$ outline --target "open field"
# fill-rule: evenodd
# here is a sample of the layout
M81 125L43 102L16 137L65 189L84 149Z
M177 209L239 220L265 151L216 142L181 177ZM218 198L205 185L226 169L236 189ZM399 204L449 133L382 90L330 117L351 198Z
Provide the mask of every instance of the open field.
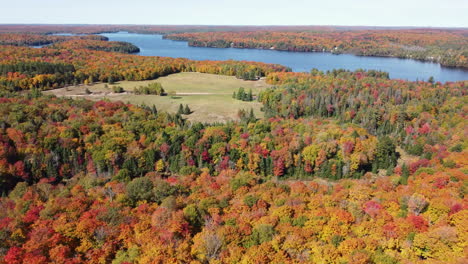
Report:
M59 96L87 98L94 100L99 100L105 98L115 101L118 100L135 104L155 105L159 111L166 111L175 113L178 110L179 104L188 104L193 113L187 116L188 120L213 123L214 122L223 122L237 119L237 113L239 109L248 109L253 108L257 117L262 117L263 113L260 110L261 104L257 102L243 102L232 98L232 93L238 90L239 87L243 87L247 90L251 88L254 95L263 89L269 86L264 80L254 81L244 81L231 76L226 76L198 73L179 73L149 81L123 81L110 85L106 89L106 84L100 83L89 85L72 86L64 88L47 91L43 93ZM159 82L164 87L165 91L173 95L164 96L148 95L137 95L130 93L137 87L144 86L154 82ZM120 86L124 88L126 92L120 94L112 93L112 86ZM86 89L92 92L92 94L86 94Z

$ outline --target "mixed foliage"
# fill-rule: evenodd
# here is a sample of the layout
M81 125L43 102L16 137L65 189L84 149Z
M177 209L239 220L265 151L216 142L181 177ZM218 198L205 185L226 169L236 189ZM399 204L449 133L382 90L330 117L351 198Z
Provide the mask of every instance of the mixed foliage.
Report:
M289 68L279 65L256 62L222 61L196 61L180 58L156 57L146 57L134 55L84 49L60 49L49 47L38 49L26 47L3 46L0 50L0 90L18 91L35 88L42 89L48 89L83 83L86 84L98 81L111 83L121 80L128 80L133 81L153 79L173 73L184 72L197 72L236 76L246 73L251 73L257 76L264 76L268 73L278 71L290 71ZM37 71L37 64L48 70ZM66 72L62 69L64 65L68 66Z
M466 201L468 165L467 123L468 81L443 83L391 80L385 72L336 70L329 72L291 73L283 66L249 62L199 62L182 59L147 57L91 49L62 41L45 48L38 49L14 46L2 46L0 56L0 193L0 263L342 263L466 263L468 205ZM112 83L119 80L144 80L182 71L196 71L230 75L264 76L273 87L264 90L255 98L262 102L266 119L257 119L251 110L239 111L240 121L223 124L188 123L182 115L191 114L190 106L181 104L177 114L169 114L153 106L137 106L120 102L77 100L42 95L40 90L78 83L101 81ZM142 93L164 93L162 86L157 83L141 89ZM235 98L254 100L251 93L239 88ZM69 40L84 43L89 40Z
M0 36L0 45L26 46L39 46L68 41L75 41L86 40L93 41L91 40L102 41L106 41L108 40L105 36L91 35L67 36L59 35L51 35L24 33L2 33Z
M79 263L131 263L204 262L287 263L310 262L397 263L404 260L421 261L463 262L466 231L466 149L458 143L449 149L439 146L426 146L434 149L436 155L429 160L420 159L412 162L406 176L399 166L387 176L377 176L369 172L361 180L345 179L334 182L313 179L312 175L333 178L333 168L321 175L322 162L352 162L355 154L360 158L378 160L388 156L388 142L379 144L376 137L350 125L341 126L325 120L275 120L220 126L187 125L179 117L161 113L153 114L153 110L119 103L79 101L41 97L37 99L2 98L3 151L1 165L2 185L10 188L9 196L0 200L1 235L0 240L5 263L41 263L56 262ZM296 169L291 163L308 163L312 170L301 180L293 180L287 171ZM272 172L265 169L258 161L272 159ZM299 147L303 154L300 159L293 152ZM328 156L329 147L336 148L336 154ZM303 148L297 140L305 140ZM357 142L354 148L347 142Z
M163 172L174 174L184 174L206 168L211 173L218 173L225 169L247 170L266 177L276 176L280 178L299 177L305 179L317 176L336 179L360 176L371 168L386 169L395 165L396 159L395 146L379 144L377 139L365 130L352 125L339 125L330 120L284 120L280 119L260 120L254 123L208 126L200 124L190 126L178 115L172 116L123 104L102 101L95 103L42 97L38 99L27 100L15 98L3 99L0 111L3 115L1 144L7 151L1 155L2 191L9 191L19 180L33 183L45 178L53 178L59 181L69 178L81 171L103 175L112 175L124 168L132 176L143 175L154 170L155 162L162 160ZM395 157L389 164L382 164L378 155ZM180 114L190 114L189 107L180 105Z
M72 40L56 43L50 46L50 48L75 50L73 49L88 49L92 50L113 52L128 53L136 53L140 51L138 47L130 43L117 41L106 41L91 39L75 39L77 40Z
M345 53L351 53L364 56L379 56L405 58L437 62L445 66L463 67L468 68L468 35L466 30L415 29L398 30L377 30L331 31L248 31L235 32L231 31L221 32L194 32L169 34L165 36L167 39L188 41L190 46L228 48L228 47L241 48L273 49L278 50L310 52L331 52L336 54Z

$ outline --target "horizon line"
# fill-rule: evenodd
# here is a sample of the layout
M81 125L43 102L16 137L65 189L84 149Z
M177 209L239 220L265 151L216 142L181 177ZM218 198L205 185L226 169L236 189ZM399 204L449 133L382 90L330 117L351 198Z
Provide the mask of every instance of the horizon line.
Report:
M393 26L385 25L387 26L375 25L344 25L322 24L308 24L310 25L302 24L287 25L285 24L245 24L247 25L235 24L142 24L138 23L126 24L117 24L113 23L109 24L101 23L0 23L0 26L11 25L23 25L56 26L60 25L61 26L193 26L216 27L357 27L355 28L363 27L386 28L403 28L426 29L468 29L468 26L402 26Z

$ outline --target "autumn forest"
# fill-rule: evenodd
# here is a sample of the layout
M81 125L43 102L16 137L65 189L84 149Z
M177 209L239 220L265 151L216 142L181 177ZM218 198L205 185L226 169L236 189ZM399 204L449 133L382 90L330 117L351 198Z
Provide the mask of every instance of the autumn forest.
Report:
M141 49L129 42L111 41L99 33L124 31L148 34L162 34L167 39L187 41L189 46L227 48L272 49L285 51L347 53L359 55L407 58L460 68L468 68L468 29L385 29L333 27L152 26L0 25L0 264L41 263L348 263L466 263L468 259L468 140L468 80L443 83L433 79L413 81L390 78L389 73L378 70L312 69L308 72L294 72L287 66L252 61L208 60L136 55ZM45 92L52 90L78 88L103 83L116 94L178 98L158 82L130 91L118 86L119 82L141 82L187 72L234 77L247 83L266 82L265 88L253 91L243 87L225 96L230 100L247 104L260 103L262 116L254 114L253 108L239 109L236 120L223 122L191 122L192 106L180 104L179 112L173 113L155 104L135 104L101 97L89 90L84 91L95 99L58 97Z

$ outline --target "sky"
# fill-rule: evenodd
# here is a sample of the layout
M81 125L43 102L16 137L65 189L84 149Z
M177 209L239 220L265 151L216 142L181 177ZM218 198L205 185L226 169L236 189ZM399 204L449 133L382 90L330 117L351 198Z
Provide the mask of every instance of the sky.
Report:
M307 0L162 0L22 0L0 0L0 24L117 24L194 25L329 25L370 26L405 26L428 27L468 27L468 0Z

